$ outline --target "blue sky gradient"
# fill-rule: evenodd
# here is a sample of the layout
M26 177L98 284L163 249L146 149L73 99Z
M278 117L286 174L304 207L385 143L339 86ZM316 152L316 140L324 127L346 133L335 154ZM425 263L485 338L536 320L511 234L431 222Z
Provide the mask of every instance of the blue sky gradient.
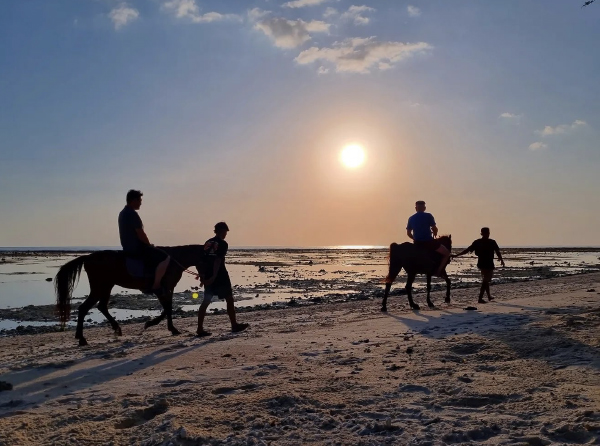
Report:
M0 246L113 245L119 242L116 220L128 188L145 192L141 215L153 244L184 244L205 241L216 221L225 220L231 225L231 245L284 245L293 246L386 244L405 240L405 224L416 199L425 199L442 232L451 233L458 244L469 243L486 224L501 245L600 245L596 232L600 217L596 194L600 189L598 131L600 116L600 60L598 52L600 5L580 8L582 2L558 0L484 2L475 0L437 1L327 1L295 8L283 6L286 1L102 0L29 1L7 0L0 8ZM368 160L362 168L348 172L336 159L343 146L354 141L364 145Z

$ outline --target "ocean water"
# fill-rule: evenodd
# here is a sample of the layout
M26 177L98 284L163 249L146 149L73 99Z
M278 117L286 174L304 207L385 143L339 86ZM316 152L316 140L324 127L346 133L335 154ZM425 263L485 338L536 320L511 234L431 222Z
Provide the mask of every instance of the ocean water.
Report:
M382 289L388 266L387 250L379 247L330 247L326 248L254 248L230 250L227 257L227 267L234 285L234 295L238 306L246 306L327 296L341 296L360 293L368 295ZM23 307L29 305L52 305L55 300L52 280L59 267L84 252L60 252L66 249L55 248L52 252L42 252L37 248L30 248L21 254L7 254L15 249L5 248L5 255L0 254L0 309ZM502 250L507 266L496 270L495 282L532 279L600 270L600 248L511 248ZM467 255L451 262L446 270L454 284L467 285L480 280L475 257ZM197 309L201 299L192 299L192 288L199 284L192 275L185 274L175 290L179 295L179 305L185 310ZM84 298L90 293L86 275L84 271L72 296L75 300ZM125 319L135 315L153 315L156 311L129 310L112 310L118 319ZM139 291L114 287L113 294L136 295ZM420 275L414 285L417 290L424 286L425 277ZM405 274L401 273L394 287L403 287L405 279ZM224 302L215 301L211 308L224 308ZM103 316L92 312L92 319L102 320ZM5 321L0 328L10 328L10 324ZM434 278L434 285L443 281Z

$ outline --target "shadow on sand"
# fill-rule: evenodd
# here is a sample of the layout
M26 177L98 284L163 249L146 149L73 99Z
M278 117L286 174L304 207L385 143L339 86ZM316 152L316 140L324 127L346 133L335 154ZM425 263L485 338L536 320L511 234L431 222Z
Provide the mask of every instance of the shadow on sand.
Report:
M496 303L487 305L486 312L477 311L451 310L417 311L401 314L387 314L408 327L410 331L434 339L445 339L456 335L473 334L491 341L501 341L517 358L547 361L555 370L573 366L587 366L600 370L600 349L576 339L576 330L596 330L600 325L600 318L596 311L581 307L557 308L549 308L533 307L503 303ZM485 349L485 339L474 343L471 338L469 349L474 353ZM551 326L538 323L552 316L555 323ZM500 307L498 312L494 312L495 306Z

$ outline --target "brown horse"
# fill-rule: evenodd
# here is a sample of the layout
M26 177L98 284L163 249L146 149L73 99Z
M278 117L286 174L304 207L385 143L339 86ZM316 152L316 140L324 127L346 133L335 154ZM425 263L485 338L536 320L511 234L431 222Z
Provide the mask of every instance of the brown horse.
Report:
M442 259L441 254L425 248L416 246L411 243L406 242L401 244L393 243L390 246L389 263L389 268L381 310L383 312L387 312L387 299L393 282L400 272L403 267L408 275L405 287L411 309L418 310L421 308L413 301L412 294L412 285L417 274L426 274L427 278L427 303L430 308L435 307L430 298L431 286L431 277L436 271ZM451 235L435 238L435 242L445 246L450 252L452 247ZM442 272L441 277L446 281L447 287L445 302L450 303L450 290L451 282L444 268Z
M83 322L86 315L95 304L99 302L98 309L107 319L118 336L122 334L119 324L108 312L108 305L112 288L116 285L131 289L143 289L147 287L147 279L132 277L127 271L125 254L121 251L98 251L91 254L78 257L68 262L60 268L54 280L56 295L56 309L63 327L69 319L71 308L70 303L72 292L79 278L82 268L87 272L90 288L89 297L78 307L78 319L75 337L79 340L79 346L85 346L87 342L83 335ZM160 315L145 323L145 328L158 324L166 316L168 329L174 336L181 333L173 326L172 317L173 290L181 278L184 270L194 265L200 272L203 259L203 245L188 245L175 247L163 247L159 248L170 255L171 260L162 282L165 293L158 298L164 310Z

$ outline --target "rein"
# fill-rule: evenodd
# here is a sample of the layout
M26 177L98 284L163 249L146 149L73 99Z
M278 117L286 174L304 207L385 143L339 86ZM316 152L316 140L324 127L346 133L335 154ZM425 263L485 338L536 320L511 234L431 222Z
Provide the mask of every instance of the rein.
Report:
M198 278L198 273L195 273L187 269L173 257L170 254L163 250L157 247L153 247L156 249L162 252L167 255L170 259L170 261L174 262L177 265L185 272Z

